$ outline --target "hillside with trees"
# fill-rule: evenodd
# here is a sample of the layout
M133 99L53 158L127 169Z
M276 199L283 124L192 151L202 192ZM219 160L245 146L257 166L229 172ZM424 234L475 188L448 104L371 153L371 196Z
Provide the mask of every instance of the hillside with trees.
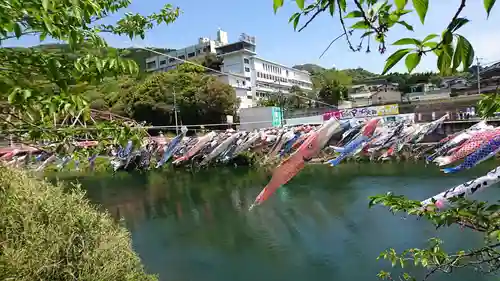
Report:
M304 64L294 66L294 68L307 71L311 74L313 85L315 89L319 94L323 89L323 95L318 95L321 100L328 103L326 100L335 103L329 103L336 105L336 103L347 96L340 94L344 91L351 85L360 84L380 83L381 80L385 80L390 83L398 83L400 91L404 94L410 91L410 86L421 83L430 83L439 86L444 77L438 73L431 72L419 73L390 73L383 75L376 74L361 68L339 70L334 68L328 69L315 64ZM457 72L454 76L464 77L468 79L472 78L472 71L466 72ZM328 80L328 89L329 94L325 96L325 84ZM337 88L343 88L343 90L337 90Z

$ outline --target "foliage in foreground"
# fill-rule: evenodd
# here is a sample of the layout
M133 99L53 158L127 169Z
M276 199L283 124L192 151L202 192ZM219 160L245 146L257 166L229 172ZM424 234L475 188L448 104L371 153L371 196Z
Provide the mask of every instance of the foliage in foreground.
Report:
M0 166L0 237L0 280L130 280L157 280L154 276L145 273L138 257L132 250L129 234L125 229L117 225L110 216L99 211L89 203L82 192L78 190L64 191L61 186L56 186L34 178L21 171Z
M430 238L428 247L423 249L415 248L408 249L399 254L392 248L381 253L379 257L390 261L393 266L408 267L409 264L426 268L427 272L423 280L429 278L433 273L440 272L450 273L459 268L469 267L484 273L496 273L500 271L500 199L495 203L488 203L468 200L463 198L451 198L449 207L445 210L439 210L432 205L422 209L420 201L409 200L402 196L398 196L388 193L387 195L371 196L370 207L377 204L389 207L392 213L402 212L424 218L429 221L438 228L446 226L456 225L482 233L484 237L484 246L478 249L466 250L461 250L454 253L448 253L442 248L443 241L436 238ZM383 279L394 280L389 272L381 271L378 276ZM408 273L403 273L398 279L405 280L417 280Z
M67 44L68 51L63 53L47 49L0 48L0 103L4 109L0 118L4 127L2 131L17 136L21 141L30 143L44 141L60 144L59 148L69 146L76 137L99 140L101 145L95 149L89 149L82 157L86 158L98 152L110 144L123 144L131 139L138 143L145 133L143 129L120 122L109 122L95 125L91 113L88 99L81 93L90 85L99 85L107 78L123 75L137 75L138 69L136 62L126 58L128 53L109 47L100 34L104 33L133 38L137 37L144 38L146 31L159 24L169 24L175 21L181 12L178 8L167 3L159 12L146 15L127 13L113 24L104 24L102 20L125 9L131 4L131 0L36 1L0 0L0 45L9 40L23 38L27 36L38 36L43 43L48 37ZM64 154L66 149L57 149ZM93 128L87 130L86 124Z

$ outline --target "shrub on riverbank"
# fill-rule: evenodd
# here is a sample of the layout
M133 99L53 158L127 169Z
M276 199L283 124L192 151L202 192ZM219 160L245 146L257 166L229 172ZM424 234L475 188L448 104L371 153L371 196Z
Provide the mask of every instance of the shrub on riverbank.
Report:
M100 212L87 201L82 191L63 192L63 188L32 177L21 171L0 166L0 280L128 280L157 280L154 276L145 273L138 257L132 249L128 232L117 224L106 214Z

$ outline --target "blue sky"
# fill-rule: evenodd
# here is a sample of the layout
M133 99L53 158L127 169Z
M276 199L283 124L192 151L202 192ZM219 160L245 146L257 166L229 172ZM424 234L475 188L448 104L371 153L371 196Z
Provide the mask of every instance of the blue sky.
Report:
M160 26L148 32L146 39L131 41L124 37L105 37L110 44L117 47L140 46L148 46L178 48L194 44L200 36L215 38L217 29L220 28L228 32L230 42L238 39L239 35L243 32L256 37L258 56L287 65L314 63L326 67L335 67L340 69L361 67L378 74L382 71L385 58L395 49L390 46L386 55L380 55L377 51L377 47L373 45L371 54L351 52L344 40L338 40L320 60L319 57L331 40L342 33L337 17L331 18L328 13L320 16L302 32L294 32L292 25L288 23L288 18L297 8L294 0L287 0L284 7L274 15L271 0L134 0L128 11L146 14L158 11L165 3L170 3L181 8L182 14L176 22L167 26ZM461 29L459 33L467 37L476 49L476 55L483 59L484 63L500 60L500 3L494 8L488 20L481 0L470 1L462 14L472 22ZM394 28L388 36L391 43L401 37L409 37L422 38L431 33L440 33L446 26L459 5L460 0L431 0L425 25L421 25L416 15L409 15L404 19L415 27L415 32L410 32L401 27ZM435 71L436 58L432 54L421 61L417 71ZM29 46L39 44L37 37L28 37L18 41L9 41L7 45ZM404 61L392 70L405 72ZM117 14L106 21L118 20L121 15ZM353 5L348 0L348 10ZM354 41L358 38L360 34L356 34Z

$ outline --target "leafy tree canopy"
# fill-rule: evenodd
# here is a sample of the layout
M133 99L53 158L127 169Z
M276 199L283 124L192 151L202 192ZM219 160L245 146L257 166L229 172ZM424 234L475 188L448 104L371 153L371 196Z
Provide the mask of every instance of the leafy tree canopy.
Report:
M141 129L114 122L101 123L95 129L82 128L76 124L92 124L92 117L90 113L90 102L83 93L89 85L99 86L104 80L121 75L136 75L139 69L135 62L126 58L127 51L110 48L100 34L105 33L144 38L146 31L158 24L169 24L176 20L180 13L179 9L169 4L165 5L159 12L144 16L139 14L127 13L114 24L102 24L100 20L130 6L130 0L104 0L58 1L49 0L37 1L10 0L1 2L0 17L0 44L10 39L19 38L26 36L39 36L41 43L48 37L65 43L65 52L56 51L49 47L23 49L24 48L0 48L0 90L2 102L9 105L1 117L7 126L4 131L15 134L24 141L30 142L44 140L64 144L84 135L89 138L101 140L101 145L105 146L109 143L123 143L130 139L138 141L145 132ZM71 119L72 126L61 125Z
M126 114L134 119L147 122L156 125L174 125L174 102L177 106L178 114L181 121L186 124L224 123L226 115L234 115L239 106L239 102L232 87L218 80L214 76L204 75L204 68L187 64L183 64L173 71L152 74L142 82L131 88L121 98Z

